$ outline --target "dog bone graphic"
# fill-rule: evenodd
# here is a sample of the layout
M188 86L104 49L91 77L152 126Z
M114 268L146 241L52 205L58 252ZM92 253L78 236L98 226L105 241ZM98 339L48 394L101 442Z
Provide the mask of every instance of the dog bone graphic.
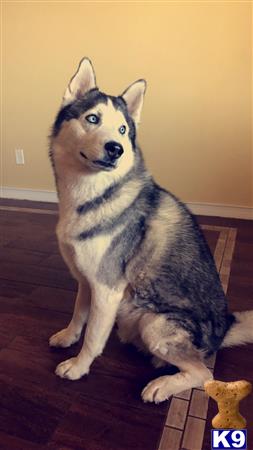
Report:
M212 419L212 426L217 429L241 429L246 428L246 421L244 417L242 417L239 411L239 402L251 392L252 388L251 383L245 380L241 380L234 382L224 382L216 380L206 381L204 385L205 390L208 395L217 402L219 413Z

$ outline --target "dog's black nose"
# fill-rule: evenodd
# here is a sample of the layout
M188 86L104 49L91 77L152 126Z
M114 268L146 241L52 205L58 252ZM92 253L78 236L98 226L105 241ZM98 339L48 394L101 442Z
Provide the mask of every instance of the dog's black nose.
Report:
M110 157L111 158L117 159L118 158L122 155L124 151L122 145L119 143L114 141L110 141L106 143L104 147L106 151Z

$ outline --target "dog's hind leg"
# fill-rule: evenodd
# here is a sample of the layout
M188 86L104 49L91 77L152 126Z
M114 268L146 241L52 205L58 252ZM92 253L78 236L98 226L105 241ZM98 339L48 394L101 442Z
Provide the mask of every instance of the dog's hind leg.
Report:
M71 320L68 326L50 337L49 342L50 346L61 347L68 347L77 342L79 339L84 325L87 321L89 313L90 305L89 293L88 291L87 284L79 282L78 289L73 315Z
M142 392L142 397L144 401L159 403L180 392L194 387L203 386L204 382L213 378L212 374L202 361L200 352L195 348L191 342L189 334L174 321L167 320L164 315L150 313L146 313L140 321L140 334L145 344L153 355L166 362L175 365L181 371L173 375L163 376L153 380L146 386Z
M201 361L189 361L181 359L171 359L169 357L167 361L177 366L180 370L177 374L159 377L149 382L142 392L142 397L145 402L152 402L159 403L166 400L171 396L188 389L195 387L203 386L204 382L213 378L211 373Z

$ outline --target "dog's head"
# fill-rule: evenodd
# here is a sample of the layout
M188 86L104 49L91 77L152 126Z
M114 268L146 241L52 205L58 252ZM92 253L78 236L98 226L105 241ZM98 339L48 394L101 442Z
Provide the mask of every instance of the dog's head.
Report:
M146 85L145 80L138 80L125 90L122 95L117 97L104 94L97 88L95 75L90 59L84 58L80 63L78 70L70 81L63 98L62 106L57 116L53 127L52 140L53 147L57 145L66 156L81 167L89 171L111 171L121 167L127 170L134 162L136 130L139 123Z

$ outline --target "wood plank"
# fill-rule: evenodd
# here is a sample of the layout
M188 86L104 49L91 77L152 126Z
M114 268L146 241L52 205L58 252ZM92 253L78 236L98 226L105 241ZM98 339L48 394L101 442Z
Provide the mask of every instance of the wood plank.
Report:
M208 397L206 393L204 391L200 390L194 389L190 404L189 415L196 417L203 418L201 419L206 419L207 415L208 405Z
M83 402L78 401L74 403L62 422L53 435L52 441L58 444L59 448L66 445L78 449L88 448L90 450L103 450L107 449L114 450L128 450L132 449L139 450L154 450L157 442L157 437L160 432L161 426L161 417L158 407L156 415L152 408L147 408L145 414L141 413L139 409L133 408L130 403L126 408L119 408L115 405L103 403L99 400L94 400L91 395Z
M9 434L0 431L0 449L5 450L45 450L45 446L41 444L37 444L27 440L22 439L18 437L9 435ZM57 450L55 446L54 449L51 447L52 448L48 448L48 450ZM68 449L63 449L66 450Z
M178 398L173 397L170 405L169 412L166 419L166 425L170 427L174 427L183 430L184 428L186 418L189 404L189 402Z
M172 428L165 426L164 428L158 450L179 450L180 446L180 442L182 437L182 431Z
M46 392L42 393L37 392L37 395L26 389L20 390L14 385L0 381L1 400L0 407L0 430L5 433L14 435L28 441L44 444L48 442L60 421L66 413L69 407L69 403L65 401L58 396L52 394L49 396Z
M1 267L0 278L11 281L17 281L26 283L30 283L42 286L54 287L58 287L63 289L72 290L76 291L77 287L77 283L73 279L68 271L64 272L60 270L38 266L34 267L33 265L29 264L24 265L16 263L2 262Z
M188 416L187 421L183 438L182 447L185 450L201 450L202 448L202 444L205 427L205 423L206 423L204 420Z

